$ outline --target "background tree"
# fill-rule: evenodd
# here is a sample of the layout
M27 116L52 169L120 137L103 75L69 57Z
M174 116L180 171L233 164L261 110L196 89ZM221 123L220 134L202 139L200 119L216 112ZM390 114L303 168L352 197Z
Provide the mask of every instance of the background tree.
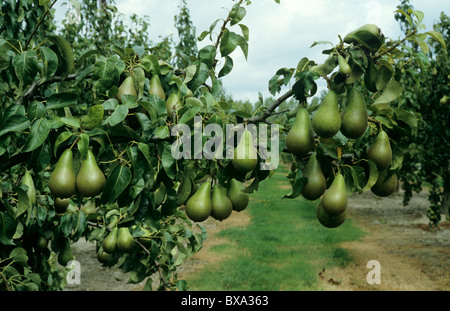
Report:
M450 109L448 98L450 90L448 69L450 64L448 55L450 43L450 21L448 16L442 11L440 19L433 27L435 31L442 34L446 47L431 40L427 41L429 48L420 41L411 40L409 46L409 52L405 57L405 61L409 62L409 68L402 78L404 82L405 91L400 104L411 111L416 111L418 116L417 139L406 138L405 143L411 146L404 155L403 166L400 172L400 178L403 182L402 187L405 191L404 198L405 206L410 201L413 191L419 192L426 188L429 192L428 198L430 203L427 213L431 225L437 226L441 218L441 213L449 213L450 195L450 151L448 147L450 142ZM418 30L416 25L409 20L407 16L399 13L396 18L401 24L402 30L407 34ZM404 0L398 8L406 12L413 9L408 0ZM429 52L430 58L425 57L425 52Z
M182 68L184 64L181 58L176 54L181 53L185 55L192 55L198 53L196 33L196 29L192 22L190 17L190 13L187 5L186 0L181 0L179 7L180 11L179 14L174 17L175 28L177 29L178 35L178 42L175 46L175 64L180 68Z

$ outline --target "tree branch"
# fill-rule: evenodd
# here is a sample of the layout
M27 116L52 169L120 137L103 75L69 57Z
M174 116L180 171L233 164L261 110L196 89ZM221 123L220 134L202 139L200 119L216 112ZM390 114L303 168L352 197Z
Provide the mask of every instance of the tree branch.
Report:
M275 102L268 106L263 114L251 118L247 118L243 119L244 123L248 123L265 122L265 120L269 117L274 114L274 110L279 106L285 101L290 98L293 94L292 90L290 90L284 94L275 101Z
M57 1L58 0L54 0L51 4L47 9L46 11L38 23L33 30L30 36L26 42L24 49L25 50L27 50L29 44L31 40L35 34L37 30L42 23L45 18L50 11L50 10Z
M79 75L76 73L73 74L70 74L66 77L65 78L61 76L54 76L42 83L42 79L40 79L34 82L24 94L22 94L16 102L17 106L22 104L33 95L40 85L49 84L58 82L74 80ZM90 75L86 76L89 77Z

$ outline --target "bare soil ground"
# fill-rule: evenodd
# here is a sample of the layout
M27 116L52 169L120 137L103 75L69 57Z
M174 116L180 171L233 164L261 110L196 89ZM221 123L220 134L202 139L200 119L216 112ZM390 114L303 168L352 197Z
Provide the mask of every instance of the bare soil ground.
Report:
M416 194L408 207L402 205L402 193L397 193L387 198L378 198L369 191L363 194L351 196L347 214L368 234L360 240L344 243L340 245L348 250L353 259L351 264L344 268L339 267L335 268L326 267L318 274L324 290L339 291L381 290L386 291L450 291L450 222L443 220L439 230L430 230L425 214L428 206L427 193ZM81 264L81 285L67 285L66 290L114 290L118 291L141 290L144 284L127 284L128 276L119 270L100 267L95 255L94 246L90 243L80 241L73 246L74 254ZM231 226L246 226L251 219L245 211L238 214L234 212L226 222L206 221L204 225L208 231L208 237L202 250L186 262L179 271L182 278L188 279L205 265L211 262L217 262L226 258L227 254L221 255L211 251L209 247L226 242L223 238L218 237L214 234ZM369 260L377 260L380 264L381 284L368 285L366 276L371 269L366 266Z

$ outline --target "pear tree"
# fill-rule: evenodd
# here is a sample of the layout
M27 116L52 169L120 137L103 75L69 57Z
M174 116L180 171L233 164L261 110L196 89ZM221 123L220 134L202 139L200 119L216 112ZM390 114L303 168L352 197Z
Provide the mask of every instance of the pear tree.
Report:
M269 148L289 155L292 163L288 178L293 190L283 199L294 199L300 196L316 202L318 225L335 229L345 222L349 194L373 190L376 195L387 196L396 182L406 148L391 131L411 131L417 121L415 111L393 104L402 94L402 73L408 70L408 63L402 62L406 40L415 40L425 47L424 37L431 37L446 46L439 32L421 33L422 12L413 10L400 12L420 27L398 40L388 39L375 24L364 25L347 34L335 34L339 42L324 50L327 59L322 63L305 57L300 59L296 68L279 68L269 82L269 91L277 99L265 106L263 99L251 113L224 100L222 79L233 70L235 53L241 52L248 58L250 29L243 22L251 3L243 0L234 1L224 19L215 21L198 36L199 40L211 40L202 48L179 51L173 59L166 41L153 45L120 22L113 28L107 16L115 13L114 7L101 4L99 10L85 3L82 7L86 14L83 25L93 22L92 28L68 24L60 34L52 22L52 7L56 1L32 0L29 5L12 1L3 3L1 19L5 22L0 30L0 101L0 288L7 290L58 290L64 287L66 266L74 257L71 245L82 238L94 244L99 264L130 272L130 283L143 283L146 290L186 290L186 282L178 278L177 268L202 248L207 234L202 222L206 220L225 221L234 212L244 211L260 183L269 179L275 167L267 166ZM234 148L219 148L225 143L205 131L210 125L241 130L231 136ZM308 104L317 91L319 78L327 83L327 96L315 106ZM295 113L279 111L279 107L291 97L298 103ZM172 151L178 147L184 151L201 150L187 158L175 158ZM202 157L203 151L210 143L217 147L212 158ZM281 113L286 115L285 122L275 123ZM93 45L90 41L97 30L99 37ZM153 284L151 275L158 275L159 284ZM143 20L138 23L146 30L149 25ZM197 134L197 122L205 132ZM290 85L288 92L280 94L282 88ZM269 134L276 139L262 141Z

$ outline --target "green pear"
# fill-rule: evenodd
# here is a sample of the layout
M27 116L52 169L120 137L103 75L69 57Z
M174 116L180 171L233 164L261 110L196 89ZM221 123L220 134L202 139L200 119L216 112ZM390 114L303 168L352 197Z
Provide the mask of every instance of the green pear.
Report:
M150 88L149 93L157 96L164 100L166 100L166 96L163 88L162 87L160 79L158 75L153 75L151 79L150 80Z
M233 209L234 210L238 212L243 211L248 206L249 200L249 195L246 193L242 191L243 187L242 183L237 180L233 178L230 182L230 187L229 187L227 195L228 197L232 203Z
M201 222L205 220L210 216L212 208L211 195L211 185L209 180L202 184L194 194L190 197L186 203L185 208L186 213L188 217L192 220L196 222Z
M74 259L73 252L72 254L71 246L69 241L66 241L64 245L62 250L59 252L58 257L58 261L61 265L66 266L70 261Z
M68 198L72 196L76 193L76 180L75 175L73 169L73 154L71 149L68 149L63 152L58 161L56 165L54 170L49 179L48 185L51 192L55 197L64 198Z
M369 148L367 152L367 158L375 162L379 171L388 169L392 162L392 151L389 138L385 131L381 130L377 136L374 142Z
M322 198L322 205L325 212L331 215L336 216L343 213L346 209L348 204L348 196L347 194L345 180L342 174L338 173L335 177L331 185L325 192Z
M166 102L166 107L168 116L171 117L172 117L173 113L177 111L181 108L182 105L178 95L176 92L174 92L170 94Z
M379 175L376 183L372 186L371 191L376 195L382 197L386 197L390 195L396 190L398 181L397 175L395 173L389 176L388 171L389 170L384 170L379 172Z
M232 160L232 164L236 171L242 173L246 173L251 171L256 168L258 161L257 152L253 144L253 140L251 132L245 129L240 140L234 151L234 157Z
M104 251L111 254L115 251L117 247L118 233L118 227L114 227L102 242L102 246Z
M299 108L297 113L292 127L288 133L286 137L286 146L289 151L290 152L298 156L302 157L306 156L309 152L314 150L314 134L311 126L311 122L309 114L305 108Z
M36 189L30 171L26 170L21 183L28 186L27 195L29 200L29 204L32 205L36 204Z
M132 76L128 76L122 83L119 87L118 89L118 93L117 93L116 97L121 103L122 97L121 99L122 95L132 95L137 98L138 96Z
M113 255L108 253L101 249L100 248L97 252L97 256L96 256L98 261L103 264L106 264L110 263L113 259Z
M324 227L329 228L335 228L339 226L345 222L347 212L345 209L341 214L335 215L330 214L325 211L321 202L317 207L316 214L318 220Z
M65 198L63 199L59 198L55 198L54 202L54 206L57 213L64 213L69 205L70 203L70 198Z
M134 246L135 242L134 239L129 230L128 227L120 227L118 231L117 243L117 247L119 250L128 252L132 250Z
M340 129L341 133L348 138L355 139L359 138L366 132L368 125L368 114L362 94L358 90L354 88L350 88L347 94L346 106L345 106Z
M315 200L319 198L325 192L326 188L326 180L324 176L319 162L317 159L316 154L313 154L309 159L303 171L303 177L307 177L307 182L304 186L301 193L303 197L309 200Z
M47 249L48 243L47 239L45 239L45 237L41 235L39 236L38 237L36 243L36 247L38 250L42 250Z
M352 70L347 61L343 56L339 54L337 58L338 58L339 72L345 75L347 75L351 74Z
M91 197L99 195L102 191L106 181L106 179L104 175L98 166L95 158L91 150L88 148L86 159L82 163L76 179L76 185L78 192L82 195L86 197Z
M212 206L211 215L214 219L219 220L223 220L227 218L231 215L233 209L233 205L231 201L227 196L226 190L221 186L216 184L213 188L212 193L212 201L211 199Z
M177 205L179 206L184 205L189 198L192 193L193 185L192 179L188 176L187 175L183 175L183 177L178 187L177 192L178 196Z
M364 75L364 84L367 89L372 92L377 92L377 90L376 83L378 74L378 70L376 66L373 62L374 61L369 61L369 64Z
M323 138L330 138L337 134L341 126L341 117L339 111L338 98L335 92L329 91L320 104L317 110L312 119L312 128L316 134Z

